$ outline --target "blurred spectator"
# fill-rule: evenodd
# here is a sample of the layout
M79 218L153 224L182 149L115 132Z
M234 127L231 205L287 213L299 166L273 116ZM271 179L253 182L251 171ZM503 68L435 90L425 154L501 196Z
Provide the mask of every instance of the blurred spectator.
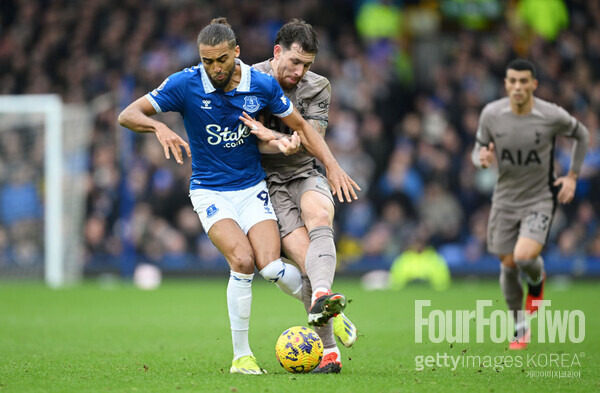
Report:
M8 180L0 191L0 222L6 226L11 227L20 222L37 220L41 219L42 211L41 199L37 188L33 181L34 179L34 169L25 163L9 168Z
M518 15L522 18L523 22L529 26L538 34L548 40L554 40L557 36L559 32L568 26L569 20L568 11L563 0L521 0L518 5Z
M592 241L589 243L587 251L590 257L591 261L591 263L596 264L595 269L596 269L600 268L600 230L598 230L594 235ZM596 272L599 270L595 270Z
M393 152L390 159L386 170L378 181L377 188L378 196L386 197L396 193L402 193L408 196L414 205L418 204L423 195L423 181L420 174L412 165L413 149L409 146L396 148Z
M436 182L430 182L426 187L424 198L420 201L419 206L420 217L422 222L430 232L432 239L436 245L455 241L459 239L463 217L463 213L455 197L446 190L443 186Z
M410 281L420 280L428 282L433 289L440 291L447 289L451 283L450 273L445 261L437 252L434 248L428 245L429 241L426 228L422 228L413 235L411 240L407 249L394 260L390 272L390 287L393 289L403 289Z
M0 94L57 93L68 103L88 103L102 94L112 97L113 106L96 110L87 184L88 191L85 230L87 270L117 269L130 238L137 262L151 262L169 269L212 269L226 266L200 226L186 194L191 167L166 163L156 141L132 135L126 140L115 119L120 104L149 91L160 84L164 75L199 63L196 39L199 29L216 16L226 16L238 33L244 62L250 64L272 55L273 33L291 17L302 17L319 29L321 48L315 71L330 78L333 90L327 141L342 166L363 188L359 201L336 206L336 236L344 265L368 269L377 263L388 263L406 248L412 231L424 224L432 231L429 241L439 248L459 250L456 262L471 267L486 259L485 221L496 173L473 169L469 158L482 106L505 93L500 87L507 61L517 56L531 58L540 69L538 95L565 107L590 128L590 147L581 174L574 203L558 207L551 233L546 259L586 253L597 257L600 180L600 1L529 0L505 2L496 0L392 1L285 1L201 3L191 0L166 1L158 0L91 0L84 2L45 2L22 0L0 2ZM0 259L17 254L30 261L41 256L41 244L30 234L42 218L40 183L43 139L30 137L26 130L0 130ZM571 145L560 139L556 143L557 173L568 168ZM25 141L35 148L35 162L25 163L21 153ZM173 130L183 130L180 117L167 115L161 117Z

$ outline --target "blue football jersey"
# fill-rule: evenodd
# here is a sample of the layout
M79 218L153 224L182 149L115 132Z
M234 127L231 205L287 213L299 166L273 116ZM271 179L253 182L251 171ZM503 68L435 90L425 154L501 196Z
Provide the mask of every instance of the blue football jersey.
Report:
M157 88L145 96L151 103L157 112L177 111L182 115L192 155L192 175L190 185L191 189L203 188L224 191L239 190L253 186L266 177L261 165L261 156L257 144L257 139L239 118L244 111L253 117L264 108L280 117L284 117L292 114L293 106L273 77L256 70L238 60L241 67L241 79L239 85L229 92L214 88L201 63L171 75Z

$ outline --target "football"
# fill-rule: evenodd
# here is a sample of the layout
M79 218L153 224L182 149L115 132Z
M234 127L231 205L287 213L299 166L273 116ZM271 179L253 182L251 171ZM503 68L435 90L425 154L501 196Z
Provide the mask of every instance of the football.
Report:
M282 333L277 341L275 349L277 359L283 368L289 372L294 373L307 373L313 370L321 362L323 355L323 346L322 341L316 332L309 328L301 326L296 326L288 329Z

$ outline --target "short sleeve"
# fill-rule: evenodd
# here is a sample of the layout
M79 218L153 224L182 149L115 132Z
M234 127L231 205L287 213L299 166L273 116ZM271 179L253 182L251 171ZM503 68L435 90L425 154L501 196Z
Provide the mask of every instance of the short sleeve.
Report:
M329 109L331 97L331 87L329 82L311 101L303 116L306 119L310 119L328 121L329 117Z
M150 102L158 113L163 112L175 111L176 112L183 112L184 95L187 78L186 77L185 70L171 75L164 80L160 86L153 90L145 96Z
M285 96L283 91L278 83L275 79L271 77L271 95L266 109L274 115L281 118L289 116L293 110L293 106L289 98Z
M577 129L578 121L564 109L556 104L552 104L554 110L555 118L554 122L556 129L556 133L559 135L571 137Z

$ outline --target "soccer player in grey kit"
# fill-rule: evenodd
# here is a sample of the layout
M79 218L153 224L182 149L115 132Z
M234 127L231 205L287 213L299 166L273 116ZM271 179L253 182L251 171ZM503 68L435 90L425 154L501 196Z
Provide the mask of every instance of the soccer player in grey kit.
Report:
M346 301L343 294L331 292L336 266L336 251L332 225L334 213L334 200L326 178L317 171L315 159L302 150L294 155L275 154L270 157L264 154L262 164L266 171L269 191L278 220L283 250L286 256L298 264L303 274L290 264L273 264L265 267L257 263L260 274L266 279L273 282L286 281L287 292L302 301L309 315L309 324L313 326L323 341L325 357L313 373L340 373L342 365L340 352L335 341L334 335L347 347L352 346L358 336L354 324L342 313ZM301 20L293 19L279 30L275 42L273 58L252 66L258 70L273 76L305 120L323 136L327 128L331 88L329 81L324 77L309 70L318 52L318 39L313 26ZM246 125L266 133L291 134L291 130L271 114L265 113L264 123L268 128L248 118ZM343 195L337 193L338 201L343 202ZM345 199L350 202L350 194Z
M510 344L509 349L525 349L530 339L530 331L523 311L523 289L519 273L524 273L529 287L524 311L531 314L537 312L537 305L534 301L543 299L543 288L545 280L544 263L540 254L547 239L555 208L556 201L563 204L569 203L574 197L577 179L587 150L589 134L587 128L561 107L533 96L538 84L535 69L531 62L521 59L515 59L506 67L505 86L508 96L492 102L485 106L481 114L472 160L476 166L486 168L491 165L495 156L498 164L499 175L492 199L492 205L488 225L488 250L499 256L501 262L500 285L509 309L513 314L515 322L515 335ZM555 138L560 135L574 139L570 168L566 175L557 178L553 171Z

